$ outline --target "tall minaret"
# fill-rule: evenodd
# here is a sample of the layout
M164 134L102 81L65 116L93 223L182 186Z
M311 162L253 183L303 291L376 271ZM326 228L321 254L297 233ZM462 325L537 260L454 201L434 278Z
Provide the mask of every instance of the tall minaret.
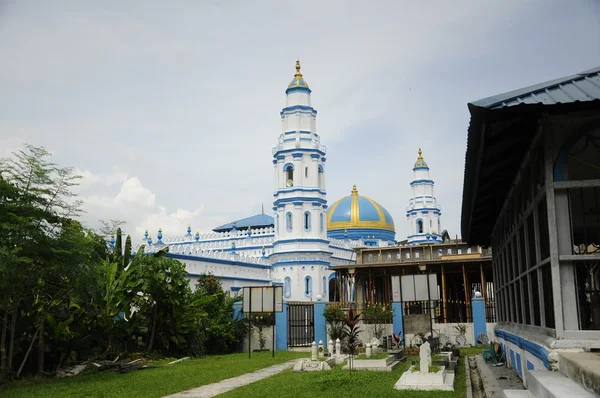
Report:
M430 177L429 167L423 158L421 148L419 148L417 160L413 168L413 180L410 184L412 193L406 213L408 224L408 244L433 243L442 243L440 215L441 217L441 208L437 203L434 194L434 182Z
M273 207L275 214L275 234L274 251L271 256L274 278L284 282L284 296L286 300L301 301L315 301L320 298L326 300L327 281L330 255L329 243L327 239L325 174L326 148L320 144L320 138L316 131L316 118L317 112L311 105L311 92L300 71L300 62L296 61L296 74L286 90L286 105L280 113L282 121L282 129L277 147L273 148L274 180L275 189Z

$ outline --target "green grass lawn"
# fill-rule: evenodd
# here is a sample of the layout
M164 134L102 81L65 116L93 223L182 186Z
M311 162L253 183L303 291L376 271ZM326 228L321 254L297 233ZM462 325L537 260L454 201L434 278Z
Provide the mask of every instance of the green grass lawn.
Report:
M173 365L166 365L167 361L160 362L164 367L153 369L133 371L124 375L114 371L99 372L93 370L86 374L60 380L39 378L22 380L0 387L0 396L4 398L23 397L108 397L160 397L237 376L296 358L305 357L310 354L288 351L277 351L273 359L270 352L252 353L252 359L248 359L248 353L243 353L186 360Z
M464 357L460 358L456 371L455 391L449 392L394 390L394 385L405 370L409 367L411 362L410 358L392 372L366 371L353 371L351 375L348 370L344 370L339 366L334 367L331 371L294 373L290 369L269 378L260 381L231 391L219 396L224 398L271 397L364 397L377 397L400 396L407 398L435 397L446 398L463 398L466 393L464 366Z

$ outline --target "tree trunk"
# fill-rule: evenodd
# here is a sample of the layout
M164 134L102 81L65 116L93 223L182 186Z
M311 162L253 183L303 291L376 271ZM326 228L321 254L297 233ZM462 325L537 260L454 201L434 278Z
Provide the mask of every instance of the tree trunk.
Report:
M16 326L17 322L20 298L15 298L13 303L13 307L11 319L11 332L9 345L8 364L8 369L12 371L12 363L14 351L14 343L16 332Z
M32 349L34 343L40 330L39 328L38 328L32 339L27 351L21 364L17 372L16 377L18 378L25 364Z
M39 328L38 329L39 333L38 356L38 372L43 374L44 368L45 345L45 314L46 313L42 312L42 316L40 322Z
M2 330L2 334L0 338L0 375L6 371L7 363L6 342L6 338L8 327L8 305L5 309L4 313Z
M157 313L157 307L156 303L154 309L153 314L153 318L152 327L151 336L148 348L149 353L152 349L155 336L156 323Z

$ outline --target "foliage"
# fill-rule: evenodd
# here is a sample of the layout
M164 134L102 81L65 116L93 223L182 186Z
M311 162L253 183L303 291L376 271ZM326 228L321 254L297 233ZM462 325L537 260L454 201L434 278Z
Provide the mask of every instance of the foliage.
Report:
M272 326L274 321L274 317L272 313L255 313L250 315L251 322L251 326L257 330L259 334L259 345L261 350L265 349L266 339L263 333L263 328L265 327Z
M242 296L232 297L229 292L224 292L220 281L210 274L200 275L197 281L197 289L195 294L210 294L215 296L215 300L205 306L205 309L208 315L201 319L199 327L196 333L197 338L190 343L196 344L194 352L198 354L205 354L228 353L238 349L248 330L246 321L240 316L234 319L234 304L238 303L242 300Z
M363 323L371 325L373 336L379 339L382 337L384 329L383 324L391 323L393 318L393 308L387 304L379 303L372 303L368 302L361 312Z
M343 333L345 340L345 347L347 351L350 355L356 355L356 350L360 342L358 335L361 331L359 327L359 322L360 314L354 314L353 310L349 309L347 318L344 320Z
M341 342L344 337L343 328L344 322L347 317L347 314L340 304L336 303L331 304L327 305L323 313L324 318L329 324L329 338L334 342L339 338Z
M455 330L457 335L465 335L466 333L467 328L465 324L462 324L460 323L454 326L454 328Z
M8 159L0 159L0 304L0 380L30 373L51 373L70 362L109 357L126 352L152 350L168 355L200 355L208 351L213 353L231 351L242 338L244 329L242 320L233 320L233 299L220 289L209 289L209 284L192 292L183 263L166 256L166 251L143 255L143 248L131 259L131 238L127 236L123 245L122 221L104 222L98 233L84 226L76 219L81 211L81 202L72 191L79 178L71 167L60 167L49 160L50 154L43 148L27 145ZM117 238L113 252L108 250L107 238L116 232ZM211 321L203 322L210 315Z

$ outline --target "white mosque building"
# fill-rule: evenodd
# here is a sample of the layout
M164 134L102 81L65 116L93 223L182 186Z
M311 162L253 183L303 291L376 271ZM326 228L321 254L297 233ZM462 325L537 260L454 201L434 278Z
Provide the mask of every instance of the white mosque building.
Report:
M326 186L326 148L322 143L316 127L317 110L311 106L311 90L300 71L300 62L296 61L296 74L286 89L286 103L281 112L282 130L272 151L274 170L274 187L273 216L262 213L217 227L210 233L194 235L190 226L184 236L165 237L159 228L155 242L146 231L141 244L146 245L146 252L155 252L168 246L170 251L167 255L184 263L192 284L197 276L209 273L220 279L224 288L236 292L245 286L283 285L285 301L329 301L329 288L333 286L336 266L346 266L356 263L355 247L386 247L398 245L393 219L388 211L374 200L360 194L354 185L350 195L340 199L328 208ZM441 212L433 193L433 182L430 178L429 169L419 148L419 156L413 170L414 178L411 184L412 196L406 211L409 227L407 244L435 243L442 241L440 218Z

